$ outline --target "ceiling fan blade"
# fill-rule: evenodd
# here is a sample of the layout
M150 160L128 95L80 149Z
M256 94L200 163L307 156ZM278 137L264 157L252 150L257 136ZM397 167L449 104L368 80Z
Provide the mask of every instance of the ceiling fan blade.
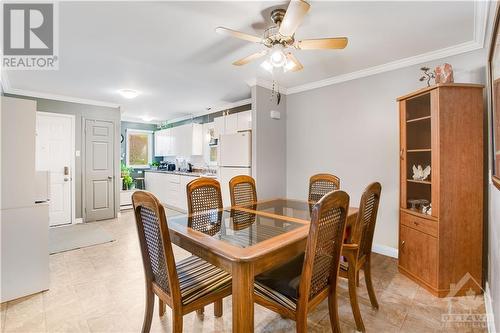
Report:
M227 28L221 27L216 27L215 31L220 34L229 36L256 43L260 43L262 42L262 38L257 36L248 34L238 31Z
M292 0L289 5L287 9L279 30L279 34L285 37L289 37L293 36L296 30L303 20L310 7L310 4L303 0Z
M305 50L318 49L342 49L346 47L348 43L348 39L345 37L340 37L336 38L328 38L312 39L308 39L296 42L295 45L296 48Z
M236 66L241 66L246 64L267 54L267 51L265 50L258 52L250 55L241 59L238 60L232 63Z
M299 71L303 69L303 66L298 60L292 53L288 53L287 56L287 64L285 67L287 71L291 71L294 72ZM294 63L293 64L293 66L289 65L289 63L288 62Z

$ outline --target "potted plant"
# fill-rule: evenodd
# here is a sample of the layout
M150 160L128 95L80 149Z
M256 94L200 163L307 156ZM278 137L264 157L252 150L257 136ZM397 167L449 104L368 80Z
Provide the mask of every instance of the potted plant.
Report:
M129 175L127 175L123 177L123 181L124 185L127 190L130 190L134 188L134 183L133 178Z
M157 170L160 164L158 161L155 161L151 163L150 166L152 170Z

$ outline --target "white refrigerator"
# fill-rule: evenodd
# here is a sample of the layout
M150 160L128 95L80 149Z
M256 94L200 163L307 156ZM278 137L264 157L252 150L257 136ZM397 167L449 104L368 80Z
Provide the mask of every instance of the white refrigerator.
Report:
M221 187L224 207L230 206L229 180L238 175L251 175L251 164L252 146L251 131L244 131L233 134L220 135L219 146L219 169L218 176Z

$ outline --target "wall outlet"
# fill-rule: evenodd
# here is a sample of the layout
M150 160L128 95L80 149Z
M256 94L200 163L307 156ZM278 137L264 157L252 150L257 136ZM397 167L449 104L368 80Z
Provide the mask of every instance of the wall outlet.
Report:
M271 110L270 113L270 117L273 119L278 119L279 121L280 117L280 112L275 110Z
M75 152L75 156L78 157L80 157L80 150L76 150Z

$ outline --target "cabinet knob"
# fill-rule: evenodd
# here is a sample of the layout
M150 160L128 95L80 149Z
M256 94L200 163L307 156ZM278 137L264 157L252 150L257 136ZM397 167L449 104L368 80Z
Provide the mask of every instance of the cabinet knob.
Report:
M414 221L414 224L417 226L421 223Z
M401 246L404 246L405 245L405 241L402 241L401 244Z

